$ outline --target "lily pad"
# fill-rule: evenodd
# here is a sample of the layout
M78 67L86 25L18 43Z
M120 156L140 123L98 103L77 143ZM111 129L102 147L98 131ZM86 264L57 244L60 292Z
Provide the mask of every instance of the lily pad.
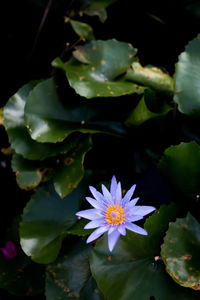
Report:
M97 243L92 253L90 263L92 273L100 288L107 300L122 300L139 299L144 300L152 298L166 300L170 299L174 300L178 299L182 300L195 299L199 299L195 292L186 290L175 283L165 271L164 264L160 258L160 246L166 230L167 230L169 221L175 217L176 211L174 205L166 206L164 205L150 217L146 220L144 227L148 232L148 236L143 236L132 233L128 233L126 237L120 239L111 255L108 249L107 240L106 236Z
M25 189L32 189L38 186L42 180L42 174L41 169L45 166L42 166L41 162L38 162L26 160L21 156L16 154L14 154L12 158L12 168L15 173L16 171L16 181L20 188Z
M37 190L25 208L20 226L20 235L22 250L36 262L46 264L55 260L59 252L65 234L63 233L74 224L76 223L77 219L75 214L79 209L82 200L88 187L88 176L82 180L78 186L73 192L63 199L61 199L55 191L52 185L47 184Z
M74 141L77 137L72 136L67 139L62 143L53 144L45 143L46 144L36 142L31 138L29 134L31 129L26 127L24 121L24 108L29 94L32 89L37 85L38 81L32 81L20 88L17 93L12 96L9 100L4 108L4 113L3 111L4 119L4 125L5 125L11 147L14 149L16 153L21 155L25 158L32 160L42 160L48 157L57 155L59 153L65 153L73 147Z
M84 158L87 152L91 149L92 145L92 141L90 136L86 136L85 138L80 141L76 148L67 155L63 157L60 166L53 177L54 185L56 191L62 199L64 197L73 191L77 186L77 185L81 180L84 174L84 170L83 166Z
M175 89L174 100L178 105L179 111L187 115L198 118L200 117L200 74L199 72L200 68L200 38L199 36L193 40L185 47L185 51L179 56L178 62L176 66L176 70L174 79L175 81Z
M64 95L62 94L53 77L38 84L30 93L27 100L25 108L25 121L32 139L45 143L54 143L61 142L73 132L77 131L85 133L105 132L111 134L121 134L125 132L119 122L113 122L109 120L105 120L104 114L105 114L103 107L99 107L93 103L75 99L69 99ZM104 118L102 122L100 117Z
M66 73L69 83L79 95L87 98L104 97L115 97L135 93L143 93L145 87L141 87L133 83L126 81L123 77L119 78L120 75L124 75L128 68L134 60L134 57L137 51L131 44L120 42L114 39L105 41L99 40L98 41L94 40L84 46L89 55L89 63L83 63L73 58L64 64L58 57L52 64L56 67L63 69Z
M59 257L54 263L48 265L46 275L46 294L47 300L55 300L59 299L66 300L75 299L79 298L81 300L98 300L103 299L102 295L98 289L94 280L91 275L89 264L89 256L91 252L91 246L87 246L85 243L81 242L73 247L70 251L66 252L63 256Z
M125 123L128 126L133 127L131 126L135 127L139 126L145 122L151 119L157 118L166 115L170 110L174 109L166 103L163 103L163 104L160 111L156 113L151 111L146 104L145 100L145 96L144 95L137 105L130 114L127 119Z
M194 217L189 213L186 218L178 219L174 223L170 223L162 248L161 254L164 262L166 266L167 271L177 283L185 287L189 287L193 289L200 290L200 262L199 258L200 248L200 225Z
M158 167L160 171L166 179L170 182L172 186L176 187L180 191L188 196L188 197L193 198L199 193L200 175L200 167L199 169L200 161L200 146L195 142L194 141L187 143L181 143L176 146L172 146L165 150L163 156L159 162Z

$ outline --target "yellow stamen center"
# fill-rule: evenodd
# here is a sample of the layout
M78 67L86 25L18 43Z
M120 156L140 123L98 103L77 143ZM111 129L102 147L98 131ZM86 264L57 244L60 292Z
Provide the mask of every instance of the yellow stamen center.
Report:
M106 222L110 225L118 225L122 224L125 219L125 214L124 209L120 206L115 204L114 206L111 205L107 207L107 209L105 213Z

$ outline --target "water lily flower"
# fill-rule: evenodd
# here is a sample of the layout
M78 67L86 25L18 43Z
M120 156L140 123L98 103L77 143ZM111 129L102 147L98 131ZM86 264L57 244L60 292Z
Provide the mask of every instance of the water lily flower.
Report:
M6 259L10 260L16 257L17 255L17 250L14 243L12 241L8 241L5 246L4 248L0 248L1 251Z
M102 193L98 192L94 187L90 186L89 188L94 198L86 197L86 199L94 208L77 212L76 215L90 220L90 222L83 229L88 229L97 228L87 239L87 243L91 242L98 238L106 232L108 232L108 246L110 251L113 250L120 236L121 235L126 236L126 229L142 235L148 235L147 231L140 227L132 223L133 222L143 219L144 216L150 213L156 209L151 206L135 206L139 198L131 199L137 185L133 185L123 197L122 195L121 182L117 183L116 177L114 175L111 181L110 192L102 183Z

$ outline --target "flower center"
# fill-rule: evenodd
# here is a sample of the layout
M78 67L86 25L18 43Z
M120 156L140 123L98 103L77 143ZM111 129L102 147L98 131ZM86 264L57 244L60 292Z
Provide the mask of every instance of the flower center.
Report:
M120 206L115 204L114 206L111 205L107 207L107 209L105 213L106 222L110 225L118 225L122 224L125 219L125 214L124 209Z

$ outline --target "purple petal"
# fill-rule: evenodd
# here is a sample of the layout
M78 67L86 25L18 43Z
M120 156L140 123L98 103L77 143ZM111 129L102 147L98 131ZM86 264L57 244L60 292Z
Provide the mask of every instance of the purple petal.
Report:
M89 187L89 188L94 197L97 201L101 203L104 202L105 202L105 200L102 194L95 189L94 187L90 186Z
M134 185L126 192L125 197L124 195L122 202L123 200L123 204L125 204L130 201L131 198L135 190L136 186L136 184Z
M82 217L90 220L94 220L101 217L100 211L99 211L96 209L90 209L86 210L80 211L76 213L76 216Z
M111 185L110 190L112 196L115 197L117 186L117 181L115 176L113 176L111 181Z
M86 197L86 199L91 205L97 209L101 209L101 207L100 203L96 200L90 197Z
M17 256L17 250L14 243L12 241L8 241L6 244L5 248L0 248L0 249L7 260L8 259L12 259Z
M90 229L100 227L98 226L102 226L106 223L105 222L104 218L100 218L89 222L84 228L85 229Z
M118 226L118 230L121 235L125 236L126 234L126 229L124 224L122 224Z
M102 184L102 191L105 198L107 200L111 203L113 204L113 200L111 195L107 188L106 189L105 185Z
M112 251L114 248L119 238L120 234L116 229L115 231L114 231L109 235L108 236L108 244L110 252L112 252Z
M150 213L156 209L157 208L155 208L151 206L135 206L131 211L132 214L144 216Z
M108 231L108 235L112 233L112 232L116 230L116 227L115 226L111 226Z
M116 193L116 199L115 197L116 201L115 200L116 204L120 204L120 203L122 199L122 198L121 183L119 182L117 186Z
M143 235L147 235L148 233L142 228L132 223L128 222L125 224L125 226L126 228L136 233Z
M89 243L95 240L99 237L104 233L107 231L108 231L108 227L106 226L102 226L104 227L97 228L88 238L86 242L87 243Z
M131 216L127 216L127 221L130 222L135 222L139 220L143 219L143 216L133 215L129 215Z
M129 202L125 204L125 209L130 210L128 209L133 209L131 208L135 207L136 203L138 202L139 198L135 198Z

